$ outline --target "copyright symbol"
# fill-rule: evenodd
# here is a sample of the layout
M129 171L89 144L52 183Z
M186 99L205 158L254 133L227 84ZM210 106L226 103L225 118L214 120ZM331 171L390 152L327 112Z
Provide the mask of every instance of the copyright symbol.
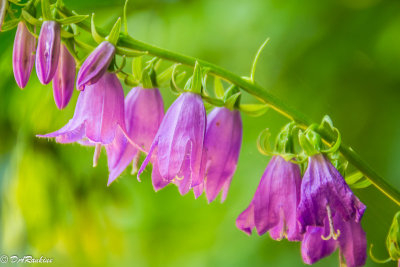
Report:
M2 255L0 258L0 262L3 263L7 263L8 261L8 256L6 255Z

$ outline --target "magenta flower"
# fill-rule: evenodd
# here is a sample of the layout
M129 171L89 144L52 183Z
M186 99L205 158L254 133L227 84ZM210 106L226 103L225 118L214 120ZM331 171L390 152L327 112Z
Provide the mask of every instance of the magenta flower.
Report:
M149 153L139 170L138 174L138 178L152 158L153 166L153 184L157 184L156 191L169 182L175 183L178 187L180 194L185 194L192 188L203 183L204 177L204 160L202 164L203 145L206 125L206 112L200 95L188 92L181 94L177 100L173 103L167 112L152 143Z
M15 37L13 51L13 70L15 79L18 85L21 89L25 87L29 80L35 59L35 50L36 40L34 36L29 32L23 21L19 22Z
M87 87L87 90L81 92L78 98L74 115L72 119L63 127L59 131L44 135L39 135L38 137L56 138L56 142L61 143L70 143L85 140L100 144L109 144L113 141L116 134L116 131L119 127L125 134L124 109L124 93L121 85L115 74L107 73L95 84Z
M115 53L115 49L114 45L107 41L103 41L87 58L82 65L78 73L77 82L76 86L78 90L84 90L87 85L95 84L106 72L113 58Z
M359 222L366 208L354 194L346 183L342 176L325 156L318 154L310 157L307 169L303 177L301 188L301 197L298 209L298 218L302 227L302 232L305 232L307 226L323 226L326 216L331 221L333 216L338 213L342 216L345 221L352 219ZM334 234L334 230L331 234Z
M148 152L164 116L164 109L162 97L158 89L145 89L140 87L136 87L129 92L125 99L125 121L127 133L132 140L146 152ZM110 173L108 181L108 186L123 172L130 163L133 163L133 171L136 172L136 166L140 151L130 143L122 132L118 130L115 140L110 144L105 146L106 148L108 160L108 165Z
M242 139L242 123L240 113L238 110L231 110L223 107L221 108L216 108L207 116L207 126L204 144L204 151L206 159L206 165L204 187L208 202L212 202L217 197L218 193L222 190L221 202L223 202L226 198L231 181L237 165ZM202 193L202 186L199 191L195 190L197 196Z
M325 236L330 236L329 218L325 218L325 226L323 227L308 226L301 247L303 261L308 264L313 264L319 260L331 254L339 247L341 255L343 255L346 262L346 266L350 267L363 266L365 263L367 255L366 253L367 247L367 242L365 233L362 228L360 223L353 220L346 221L342 219L340 214L338 212L333 218L333 226L340 231L340 234L336 240L331 238L331 239L326 240Z
M44 21L40 32L36 54L36 70L39 81L43 84L48 84L52 80L57 69L59 59L60 49L60 25L54 21Z
M299 241L303 239L300 233L300 228L296 216L296 209L300 199L300 190L301 176L299 166L284 159L280 156L274 156L269 163L263 175L253 198L248 208L240 214L235 223L239 229L250 235L254 226L260 236L268 231L273 239L280 240L284 237L291 241Z
M58 108L61 109L65 108L68 104L71 98L73 92L76 70L75 60L68 50L65 45L61 44L61 50L57 70L54 76L53 81L53 93L55 102Z

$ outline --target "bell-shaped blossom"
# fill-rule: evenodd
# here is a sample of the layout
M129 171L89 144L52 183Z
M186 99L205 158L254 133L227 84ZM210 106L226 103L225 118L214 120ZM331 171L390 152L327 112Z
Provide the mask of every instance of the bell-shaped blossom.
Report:
M240 113L238 110L230 110L224 107L218 107L211 111L207 118L207 126L204 144L204 151L206 159L206 164L204 188L208 202L212 202L217 196L222 189L221 203L225 200L237 165L242 139L242 123ZM201 194L201 187L196 194L197 195Z
M280 156L274 156L269 163L263 175L253 198L248 208L240 214L235 223L239 229L250 235L254 226L260 236L268 231L273 239L280 240L284 237L291 241L299 241L303 239L300 233L300 228L296 216L296 209L300 199L300 190L301 176L300 169L298 165L286 160Z
M100 80L100 79L106 72L113 58L115 53L115 49L114 45L107 41L103 41L100 45L98 45L94 51L89 55L82 65L78 73L76 86L78 90L84 90L85 86L89 85L94 84Z
M163 101L160 93L157 88L151 89L145 89L140 87L136 87L129 92L125 99L125 121L127 133L131 140L132 140L146 152L148 152L164 116L164 110ZM133 165L133 172L136 172L136 166L140 151L138 148L132 145L121 131L118 131L115 140L110 144L105 146L107 152L109 172L108 186L123 172L131 162Z
M39 81L43 84L48 84L52 80L57 69L58 65L60 50L60 26L57 22L53 21L44 21L42 25L38 41L37 51L36 52L36 70Z
M338 170L332 164L327 158L320 153L309 158L308 166L303 178L301 186L301 197L298 209L298 218L302 227L302 232L305 232L307 226L324 226L324 220L328 215L329 221L338 212L346 221L354 218L356 222L359 222L365 210L365 206L353 193Z
M13 51L13 70L15 79L17 83L20 88L24 88L29 80L35 59L36 40L34 36L29 32L24 22L19 22L15 37Z
M125 133L124 108L124 94L123 89L116 75L111 73L106 73L96 84L88 86L86 90L80 93L77 102L73 118L63 127L58 131L44 135L38 135L41 137L56 138L57 143L70 143L85 140L99 144L109 144L114 140L118 127Z
M52 82L53 88L53 93L55 102L58 108L61 109L65 108L68 104L71 98L73 92L75 81L76 69L75 60L68 50L64 44L62 44L60 54L58 66Z
M158 184L159 189L168 182L174 182L178 187L179 191L182 195L187 193L190 189L203 183L204 177L204 161L202 161L204 139L207 119L205 109L200 95L188 92L185 92L174 102L168 110L160 126L152 144L149 152L138 173L138 178L152 158L153 166L153 184Z
M8 6L8 0L0 0L0 32L2 28L2 27L6 14L6 13Z
M330 223L328 217L325 218L323 227L308 226L302 244L301 249L303 261L308 264L313 264L319 260L331 254L339 247L341 255L346 260L346 266L350 267L363 266L365 263L367 255L367 242L365 233L362 228L361 224L352 219L345 221L338 212L333 218L333 227L337 229L339 234L336 238L325 238L330 235Z

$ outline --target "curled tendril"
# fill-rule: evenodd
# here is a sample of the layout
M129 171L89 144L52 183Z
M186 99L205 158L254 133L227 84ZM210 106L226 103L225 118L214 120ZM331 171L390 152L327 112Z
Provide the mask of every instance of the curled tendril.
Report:
M176 77L177 76L176 69L182 64L178 63L174 65L172 72L170 84L171 90L176 94L178 94L184 91L185 90L181 89L178 85L177 86Z
M266 128L260 133L257 139L257 147L260 153L264 155L269 156L273 155L270 144L269 139L271 135L271 134L268 128Z
M115 66L118 68L112 72L114 73L118 73L122 71L126 64L126 57L124 56L122 56L122 61L120 66L118 66L115 62Z
M388 262L392 260L391 257L387 257L389 258L383 260L377 259L374 255L372 251L373 245L372 243L370 246L369 253L372 260L377 263L383 264Z
M341 136L340 132L337 128L333 128L334 132L336 132L337 136L337 138L335 142L330 148L325 150L321 150L321 152L326 154L335 153L340 148L341 142Z

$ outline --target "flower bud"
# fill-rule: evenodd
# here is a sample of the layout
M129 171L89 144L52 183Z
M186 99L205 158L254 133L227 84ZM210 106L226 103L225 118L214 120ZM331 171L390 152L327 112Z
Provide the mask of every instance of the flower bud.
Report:
M13 70L15 79L17 83L20 88L24 88L29 80L35 59L35 38L28 30L23 21L19 22L15 38L13 50Z
M52 80L57 69L59 57L60 49L60 25L54 21L44 21L39 36L37 49L36 56L36 70L39 81L43 84L48 84Z
M62 44L61 47L60 55L57 70L54 76L52 86L53 84L53 93L55 102L58 108L61 109L65 108L68 104L71 98L73 92L75 79L76 71L75 59L70 53L64 44Z
M103 41L88 57L82 65L78 73L77 82L76 86L78 90L84 90L85 86L89 85L94 84L102 77L107 70L114 56L115 52L115 47L111 43L107 41Z
M6 13L6 12L8 5L8 1L6 0L0 0L0 30L1 32L2 25L4 21Z
M400 212L397 212L394 217L386 240L386 245L391 259L394 260L399 260L400 258L400 246L399 248L400 240Z

